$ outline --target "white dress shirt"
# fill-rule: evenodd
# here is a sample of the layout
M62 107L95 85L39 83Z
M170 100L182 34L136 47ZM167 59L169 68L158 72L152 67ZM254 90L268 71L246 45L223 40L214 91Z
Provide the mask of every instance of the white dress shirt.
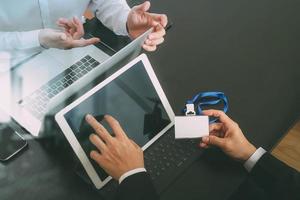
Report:
M9 53L13 63L16 63L40 52L44 49L40 47L38 36L40 30L46 28L58 29L56 22L61 17L69 19L76 16L80 19L86 9L89 8L93 11L96 17L106 26L117 34L122 35L127 35L126 25L128 14L130 10L126 0L48 0L0 0L0 54L4 52Z
M262 147L259 147L250 157L244 164L244 166L248 172L250 172L258 161L266 152Z
M138 168L131 170L123 174L119 179L119 184L121 184L123 180L124 180L128 177L135 174L143 172L146 172L146 169L144 168Z

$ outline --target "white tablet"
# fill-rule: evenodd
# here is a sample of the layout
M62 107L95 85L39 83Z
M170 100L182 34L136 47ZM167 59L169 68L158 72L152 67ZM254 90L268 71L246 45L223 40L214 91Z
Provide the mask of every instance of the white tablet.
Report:
M132 139L145 150L169 129L174 125L174 113L165 95L146 55L142 54L89 91L59 112L55 117L56 121L72 147L94 185L98 189L104 186L111 178L98 164L89 157L90 151L96 149L93 144L89 141L89 135L94 132L91 128L85 121L86 114L91 114L101 122L103 115L108 114L116 118L120 123L129 137ZM104 123L104 126L109 130L111 129Z

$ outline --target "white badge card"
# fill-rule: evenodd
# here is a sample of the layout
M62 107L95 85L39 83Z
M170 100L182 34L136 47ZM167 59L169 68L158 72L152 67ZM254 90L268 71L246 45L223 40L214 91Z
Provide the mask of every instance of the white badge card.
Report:
M176 116L175 119L175 137L176 139L193 138L200 138L204 136L208 136L209 134L209 120L208 116Z

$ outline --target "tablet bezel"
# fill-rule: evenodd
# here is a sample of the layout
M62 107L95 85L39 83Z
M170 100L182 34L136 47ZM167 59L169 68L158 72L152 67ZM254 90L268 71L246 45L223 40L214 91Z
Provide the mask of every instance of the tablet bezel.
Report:
M112 178L109 176L103 180L101 180L96 171L92 165L88 157L84 151L72 130L65 118L64 115L88 98L115 79L121 75L141 60L145 69L165 109L171 122L162 130L158 133L149 141L141 149L145 150L174 125L174 121L175 115L160 84L150 63L146 55L142 54L136 58L120 69L106 79L102 82L97 85L89 91L67 106L55 115L55 119L64 134L83 166L91 180L97 189L99 189L109 182Z

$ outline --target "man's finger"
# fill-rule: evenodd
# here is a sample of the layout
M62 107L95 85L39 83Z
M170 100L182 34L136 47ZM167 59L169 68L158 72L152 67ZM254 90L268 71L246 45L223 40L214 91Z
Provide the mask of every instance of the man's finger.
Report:
M67 23L69 20L70 19L64 18L60 18L56 21L63 23Z
M71 28L66 24L62 24L57 22L57 26L65 30L63 31L70 34L71 30L70 32Z
M213 135L219 137L224 138L224 133L221 131L213 131L209 133L209 135Z
M65 29L65 32L69 33L72 37L72 38L77 40L81 38L84 34L84 29L82 24L78 18L75 17L71 20L73 21L64 22L62 19L62 22L58 21L57 24L60 27Z
M151 16L152 20L158 22L165 28L167 26L168 20L167 15L163 14L150 13L149 15Z
M164 38L163 37L158 39L152 40L147 39L145 42L146 45L151 46L159 45L163 43L164 42Z
M116 137L123 138L127 138L127 136L119 123L116 119L109 115L105 115L104 118L112 129Z
M74 31L73 38L73 39L77 40L81 39L84 34L84 31L80 30L79 30L75 32Z
M76 40L72 40L70 45L71 45L72 48L79 47L83 47L94 44L98 43L101 40L98 38L92 38L90 39L84 39Z
M151 5L149 1L145 1L145 2L139 5L133 7L132 9L136 11L138 11L145 12L149 10Z
M80 26L82 25L82 23L78 17L76 16L74 16L73 19L74 24Z
M154 30L154 32L150 33L148 37L148 39L153 40L158 39L164 36L166 33L165 29L160 25L160 24L156 26Z
M58 26L63 27L61 26L65 26L65 28L69 33L73 35L76 31L77 28L75 22L74 24L73 20L71 20L64 18L60 18L60 19L56 21L58 22L56 22Z
M152 52L156 50L157 48L157 46L149 46L145 44L142 45L144 46L142 46L144 50L149 51L147 52Z
M200 142L199 146L202 148L206 148L205 149L209 148L209 145L205 143L201 142Z
M73 17L73 22L74 26L78 29L76 30L79 31L84 32L84 28L82 23L77 17Z
M226 139L222 138L212 135L208 136L206 136L202 138L202 142L208 145L212 145L222 148L224 145L225 140Z
M112 137L106 129L92 116L88 114L87 116L86 114L86 120L87 122L96 132L105 143L109 143L112 139Z
M71 28L66 24L57 23L57 26L63 28L67 30Z
M101 153L102 153L107 150L107 147L105 143L95 134L91 134L89 137L89 141L90 140L92 144L94 144Z
M62 18L58 19L56 23L58 24L62 24L60 25L64 24L67 25L69 20L65 18Z
M73 22L76 27L76 31L74 33L74 39L78 39L82 38L82 37L84 34L84 29L83 25L80 20L76 17L73 17Z
M103 162L102 155L98 152L93 150L93 151L90 152L90 157L94 160L95 160L101 167Z
M83 32L83 26L80 26L80 24L82 25L77 17L73 17L73 19L71 20L63 18L61 18L57 21L57 25L60 27L64 27L69 33L73 35L74 33L79 32Z
M219 118L220 121L224 123L230 123L234 122L222 111L218 110L205 110L201 112L205 115L214 117Z
M77 28L75 23L71 20L69 20L68 19L67 24L71 29L76 30L76 28Z
M213 123L209 125L209 132L212 132L221 130L223 126L222 123Z

